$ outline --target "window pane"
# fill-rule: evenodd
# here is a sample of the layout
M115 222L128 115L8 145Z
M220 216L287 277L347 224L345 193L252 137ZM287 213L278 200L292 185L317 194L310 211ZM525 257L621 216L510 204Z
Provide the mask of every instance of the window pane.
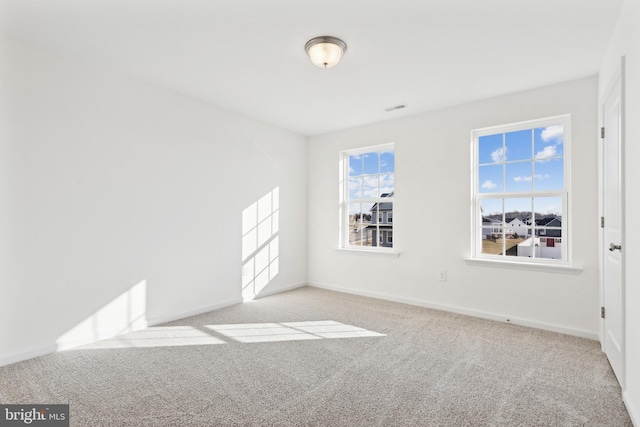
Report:
M484 166L479 166L479 192L482 193L503 192L503 174L503 165L488 165Z
M363 165L362 162L362 156L358 155L354 156L349 156L349 176L358 176L362 174Z
M348 188L349 199L355 199L362 198L363 190L363 177L349 177Z
M532 205L532 198L508 198L504 200L505 212L505 221L508 232L515 238L529 237L530 232Z
M379 220L378 216L379 216L378 206L376 203L369 211L370 216L371 220L370 224L366 227L364 236L363 237L363 246L378 246L378 241L380 237L378 228Z
M482 247L481 253L484 254L501 255L504 251L504 240L502 236L499 222L495 222L492 220L486 218L483 220Z
M362 196L364 198L375 198L379 197L379 175L367 175L363 177L363 186L364 184Z
M532 163L530 162L525 162L509 163L505 165L505 175L506 173L505 181L506 187L505 192L527 192L532 190Z
M380 173L394 172L394 151L384 152L380 153Z
M479 164L499 163L504 161L503 148L503 134L496 134L480 137L479 140Z
M551 157L561 157L563 154L564 132L564 127L561 125L555 125L542 128L537 128L534 132L535 137L534 150L536 159L545 159Z
M556 237L561 232L558 230L542 228L538 230L539 234L535 239L535 248L536 258L551 259L562 259L562 253L561 238Z
M535 234L534 242L535 250L535 256L538 258L551 259L562 259L562 247L561 243L562 239L562 197L540 197L534 199L534 208L536 213L536 217L534 230ZM554 239L558 239L558 245Z
M564 176L563 163L562 159L549 159L551 160L535 161L534 164L535 177L534 184L534 190L538 191L551 190L562 190L564 187Z
M505 214L505 228L504 232L505 236L505 255L514 257L525 256L526 248L532 244L529 236L530 230L528 223L531 217L531 208L532 202L531 198L507 198L504 200Z
M539 220L543 218L558 218L558 223L562 221L562 197L534 197L534 211L536 214L536 224L546 226L561 226L561 224L550 224L547 222L540 224L538 224Z
M388 173L380 175L380 197L385 197L384 194L388 195L394 192L394 173Z
M532 159L532 130L523 130L521 131L511 132L505 134L505 157L507 161L520 160Z
M497 255L503 253L502 226L502 215L503 217L502 199L485 199L480 202L481 219L482 223L481 228L482 247L481 252L484 254L492 254Z
M363 155L364 157L364 174L379 174L379 164L378 153L367 153Z
M481 207L481 211L484 217L493 217L497 218L502 219L503 206L502 205L502 199L496 198L490 199L482 199L480 203Z
M518 257L531 258L533 257L533 239L529 234L527 238L518 243L516 247L517 255ZM528 233L531 231L529 228Z
M393 216L393 203L380 203L378 207L378 227L380 235L379 245L383 247L393 247L392 242L393 241L389 241L389 236L392 230Z
M349 245L355 245L360 246L362 238L362 231L364 227L369 224L362 212L361 204L357 203L353 203L348 206L349 218L348 227L349 233L349 237L348 239Z

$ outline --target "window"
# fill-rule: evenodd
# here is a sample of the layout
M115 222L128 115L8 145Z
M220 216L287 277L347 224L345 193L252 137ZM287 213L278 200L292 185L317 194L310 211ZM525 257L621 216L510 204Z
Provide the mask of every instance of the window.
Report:
M473 155L473 179L472 258L519 261L535 263L569 263L568 237L569 223L568 200L570 188L568 166L570 143L570 115L550 118L472 131ZM558 239L550 244L540 236L564 238L562 245ZM493 232L487 234L488 224Z
M342 248L388 251L393 247L391 235L393 225L390 220L393 214L395 171L394 144L386 144L357 150L346 151L341 153L341 193L340 212L341 223L340 239Z

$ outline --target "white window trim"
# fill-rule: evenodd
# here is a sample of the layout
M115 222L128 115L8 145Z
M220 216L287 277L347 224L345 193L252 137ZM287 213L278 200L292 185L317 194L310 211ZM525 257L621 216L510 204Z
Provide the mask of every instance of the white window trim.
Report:
M339 244L336 250L346 253L353 253L379 255L389 255L397 258L399 255L394 242L393 247L371 246L353 246L348 244L349 240L348 206L349 200L347 201L349 176L349 167L348 158L351 156L373 152L377 152L394 151L394 195L390 201L388 197L382 197L367 199L357 199L361 202L372 203L382 203L392 201L395 212L396 209L395 198L395 190L397 182L397 177L395 169L395 144L392 142L378 145L364 147L356 149L341 151L339 155L339 184L340 188L339 197ZM378 239L382 238L378 235Z
M529 266L542 269L549 267L553 269L557 267L580 271L582 269L572 267L572 249L570 245L573 241L571 233L573 221L570 209L572 195L571 186L571 147L572 143L571 132L571 114L565 114L551 117L477 129L471 131L471 209L471 256L464 260L469 261L489 262L491 264L502 263L506 266ZM509 192L481 194L477 191L479 182L479 164L478 139L483 136L492 135L498 133L507 133L521 130L538 128L561 124L564 128L563 157L564 175L563 205L562 210L563 219L561 228L564 241L569 243L562 246L563 260L554 259L513 257L489 254L482 254L482 223L478 224L479 199L488 198L535 197L558 197L558 192L513 193ZM531 235L535 234L535 225L531 224Z

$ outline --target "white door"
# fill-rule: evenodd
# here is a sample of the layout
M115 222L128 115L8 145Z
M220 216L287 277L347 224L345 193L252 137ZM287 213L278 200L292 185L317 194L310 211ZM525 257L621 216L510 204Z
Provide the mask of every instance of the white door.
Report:
M622 112L621 95L622 83L619 75L612 84L603 104L603 124L604 128L603 149L603 213L604 217L603 238L604 247L603 252L603 305L604 309L603 330L603 348L621 385L624 378L623 372L624 364L624 320L623 252L624 248L622 240L623 222L622 163Z

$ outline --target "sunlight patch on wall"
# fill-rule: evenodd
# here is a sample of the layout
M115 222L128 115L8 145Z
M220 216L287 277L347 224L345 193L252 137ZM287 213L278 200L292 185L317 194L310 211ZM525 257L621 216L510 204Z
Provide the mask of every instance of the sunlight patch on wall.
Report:
M206 332L197 329L190 326L161 326L159 327L153 327L97 342L82 346L79 350L110 349L135 348L166 347L204 345L226 344L223 340L215 337Z
M79 323L61 336L56 341L57 351L107 338L145 328L147 324L146 312L147 290L147 282L143 280Z
M376 337L386 336L383 334L334 321L304 321L302 322L260 323L236 324L206 325L205 327L230 338L243 343L275 342L284 341L347 338Z
M242 211L242 296L244 301L253 300L279 272L279 186Z

